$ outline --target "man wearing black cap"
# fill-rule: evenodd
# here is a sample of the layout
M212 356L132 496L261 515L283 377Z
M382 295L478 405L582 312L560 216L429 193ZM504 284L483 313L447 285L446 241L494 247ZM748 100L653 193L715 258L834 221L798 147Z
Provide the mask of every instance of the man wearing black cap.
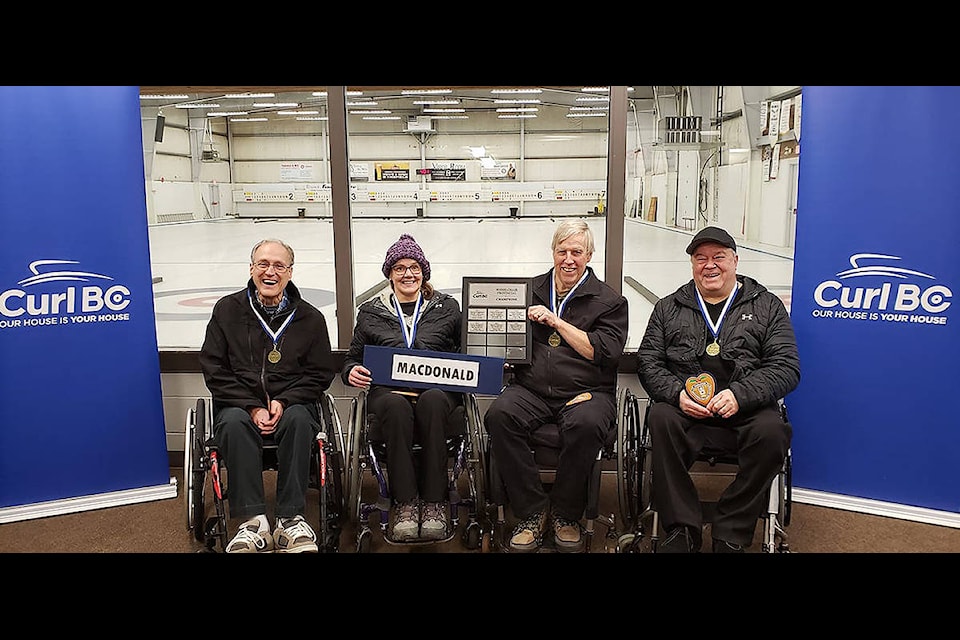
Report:
M738 452L738 474L718 499L712 530L712 552L741 552L751 544L756 523L762 512L765 491L778 472L791 443L792 430L779 414L778 401L798 386L800 375L799 358L791 321L782 301L754 279L737 273L738 258L736 242L723 228L707 227L698 232L685 251L690 255L693 279L655 304L638 352L638 378L652 401L646 421L651 433L652 499L666 534L659 552L698 552L701 546L702 517L697 489L688 470L702 449ZM702 382L709 373L714 381L703 394L704 386L686 385L691 378Z

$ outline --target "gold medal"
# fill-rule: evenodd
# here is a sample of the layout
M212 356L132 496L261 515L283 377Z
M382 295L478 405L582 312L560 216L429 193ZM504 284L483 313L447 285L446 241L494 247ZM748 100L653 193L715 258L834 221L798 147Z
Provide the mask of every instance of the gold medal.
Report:
M548 342L551 347L558 347L561 343L561 338L558 333L554 332L548 337Z
M273 364L278 363L281 359L281 353L275 348L270 351L267 357L268 361Z
M720 351L720 347L718 343L714 341L706 347L706 353L711 356L715 356L719 355Z

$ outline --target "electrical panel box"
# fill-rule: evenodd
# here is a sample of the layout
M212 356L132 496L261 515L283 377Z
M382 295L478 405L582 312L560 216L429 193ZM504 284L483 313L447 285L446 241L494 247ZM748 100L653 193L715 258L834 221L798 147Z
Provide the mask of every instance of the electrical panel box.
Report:
M432 125L432 119L428 116L408 116L405 131L408 132L433 132L435 131Z

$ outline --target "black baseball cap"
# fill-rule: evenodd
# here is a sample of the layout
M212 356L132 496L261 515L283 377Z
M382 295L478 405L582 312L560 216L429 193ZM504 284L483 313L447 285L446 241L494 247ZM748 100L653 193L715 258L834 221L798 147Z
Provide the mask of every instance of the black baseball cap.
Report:
M735 253L737 249L734 239L724 230L718 227L710 227L704 228L695 235L693 239L687 247L686 251L690 256L701 243L712 242L731 248Z

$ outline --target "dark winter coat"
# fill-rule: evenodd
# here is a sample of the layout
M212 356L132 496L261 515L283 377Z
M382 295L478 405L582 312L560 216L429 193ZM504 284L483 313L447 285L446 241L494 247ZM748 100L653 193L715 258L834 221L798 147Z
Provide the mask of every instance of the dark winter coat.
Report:
M341 379L349 386L349 373L354 366L363 364L365 345L398 348L407 348L402 327L392 301L392 291L388 291L362 304L358 309L354 331L341 373ZM461 314L460 305L454 297L436 290L432 297L422 301L412 349L459 353L461 346Z
M721 358L734 363L729 385L736 398L741 412L750 413L763 406L774 404L799 385L800 366L794 331L788 314L782 301L752 277L736 275L742 286L723 319L720 329ZM676 406L687 378L702 373L699 358L704 356L706 345L714 340L698 304L694 281L690 281L676 291L656 303L638 351L638 375L640 383L654 402L667 402Z
M336 374L326 320L318 309L303 299L297 287L290 281L284 289L290 304L269 321L268 325L275 333L291 313L295 315L281 334L277 345L282 358L274 365L266 357L274 347L272 337L267 334L251 304L249 296L256 300L255 284L250 279L246 288L223 297L215 304L200 352L200 363L206 386L219 407L233 406L248 410L255 407L268 407L268 400L278 400L286 407L292 404L311 404L319 401Z
M594 352L593 360L587 360L564 341L557 347L550 347L548 339L555 329L540 323L532 323L532 356L530 365L514 365L514 378L516 382L545 398L556 400L570 399L583 392L600 391L616 394L618 363L624 349L628 332L628 304L626 299L596 277L592 269L588 267L589 275L570 295L563 308L562 319L587 333ZM532 288L533 304L551 308L551 288L553 269L534 278Z

